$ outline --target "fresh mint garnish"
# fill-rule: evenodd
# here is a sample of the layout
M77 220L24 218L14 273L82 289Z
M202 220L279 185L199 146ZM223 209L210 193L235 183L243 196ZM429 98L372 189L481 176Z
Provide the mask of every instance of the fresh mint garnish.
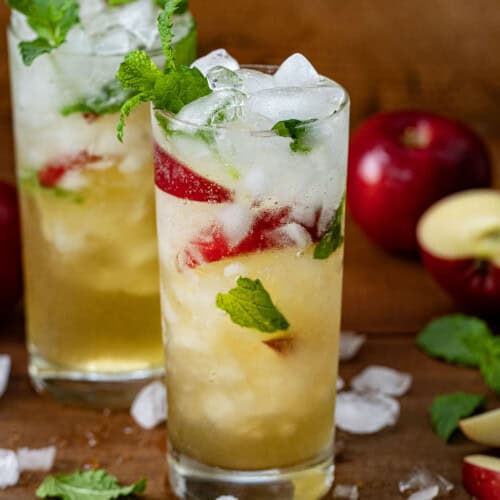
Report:
M137 0L107 0L107 4L112 7L117 6L124 5L133 2Z
M485 404L486 397L482 395L468 394L461 392L450 394L438 396L434 399L430 408L431 419L433 428L437 435L443 440L447 442L457 428L460 420L471 415Z
M180 15L187 11L189 7L188 2L189 4L188 0L180 0L175 11L175 15ZM166 3L165 0L156 0L156 4L159 6L163 9L164 8Z
M310 125L318 120L312 119L303 121L295 119L287 119L289 120L279 121L271 128L276 134L282 137L289 137L293 139L290 144L290 148L293 152L300 153L306 153L311 151L312 147L310 140Z
M28 66L38 57L43 54L50 52L64 43L67 35L71 28L79 22L78 7L78 0L8 0L8 5L13 9L25 15L29 25L35 32L38 37L33 40L20 42L19 47L24 64Z
M229 314L230 317L233 322L243 327L256 329L262 332L270 333L282 330L287 330L290 325L286 319L273 303L269 294L258 279L254 280L244 277L239 277L237 281L237 286L225 294L221 293L217 294L216 301L216 306Z
M477 318L458 314L454 314L441 317L430 322L420 333L417 338L417 343L419 347L431 356L459 365L476 367L480 365L481 359L492 333L485 322Z
M199 98L211 93L207 80L198 69L176 64L174 50L172 46L172 18L181 0L166 0L164 9L158 17L158 28L166 61L164 72L162 72L144 51L134 51L128 54L120 66L117 76L123 87L132 91L135 95L126 101L121 109L121 114L117 129L119 139L123 140L123 130L126 118L134 108L143 102L151 101L156 109L177 113L182 107Z
M341 202L335 213L327 230L315 247L313 255L314 259L326 259L334 252L338 249L343 242L344 238L343 233L342 222L344 217L345 201L345 193Z
M146 480L142 480L130 486L121 486L116 478L103 470L92 470L83 472L77 472L70 474L61 474L46 477L35 493L38 498L55 498L63 500L108 500L117 499L121 497L129 497L135 494L144 492L146 485Z

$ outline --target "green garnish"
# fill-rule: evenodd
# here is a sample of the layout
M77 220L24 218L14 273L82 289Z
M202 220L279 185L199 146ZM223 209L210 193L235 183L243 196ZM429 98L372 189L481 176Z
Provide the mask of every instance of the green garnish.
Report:
M295 119L288 119L290 120L279 121L271 128L276 134L282 137L289 137L293 139L290 144L290 148L293 152L300 153L306 153L311 151L312 147L310 140L310 125L318 120L314 119L311 119L303 121Z
M67 35L71 28L79 22L79 17L78 13L79 9L77 0L7 0L10 7L26 16L28 24L35 32L38 36L34 40L19 42L19 48L24 64L28 66L38 57L43 54L50 52L64 43Z
M137 0L107 0L107 4L112 7L117 6L124 5L133 2Z
M433 428L437 435L443 440L447 442L457 428L460 420L471 415L484 405L486 397L482 395L468 394L461 392L450 394L438 396L434 399L430 408L431 419Z
M287 330L290 325L286 319L273 303L269 294L258 279L254 280L244 277L239 277L237 281L237 286L225 294L221 293L217 294L216 301L216 306L229 314L230 317L233 322L243 327L256 329L262 332L270 333L282 330Z
M316 246L313 255L314 259L326 259L340 247L344 239L342 227L345 205L345 193L340 204L336 211L326 232Z
M122 142L125 119L136 106L143 102L151 101L156 109L177 113L183 107L191 102L212 92L208 85L207 80L198 69L176 64L174 50L172 46L172 17L181 0L166 0L164 9L158 17L158 28L166 61L164 72L162 72L144 51L134 51L128 54L120 66L117 77L125 89L130 89L135 95L126 101L121 108L121 114L117 129L118 138Z
M180 15L187 11L189 7L188 2L188 0L180 0L175 11L175 15ZM165 7L166 1L164 0L156 0L156 4L162 8L162 9Z
M144 492L146 485L146 480L141 480L130 486L121 486L115 477L102 470L91 470L83 472L77 472L70 474L61 474L46 477L35 493L38 498L55 498L63 500L109 500L116 499Z
M496 337L490 337L487 341L480 360L480 370L485 382L495 393L500 394L500 338Z
M458 314L454 314L441 317L430 322L420 333L417 338L417 343L420 348L432 356L443 359L448 362L460 365L477 367L480 363L481 357L488 340L493 335L485 322L477 318Z

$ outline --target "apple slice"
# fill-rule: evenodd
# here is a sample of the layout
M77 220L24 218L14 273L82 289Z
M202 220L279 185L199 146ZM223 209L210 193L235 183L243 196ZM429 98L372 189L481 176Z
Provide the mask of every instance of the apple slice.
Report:
M500 408L461 420L459 424L461 431L471 440L484 445L494 447L500 447Z
M500 459L494 457L483 455L470 455L464 458L462 470L462 482L467 492L478 500L500 500Z
M459 192L442 199L427 210L420 220L417 229L417 236L424 265L442 288L446 291L464 308L483 313L498 313L500 309L500 192L488 189Z
M158 188L167 193L178 198L201 202L214 203L224 203L232 200L233 196L232 192L223 186L197 174L171 156L155 142L154 149L155 179L155 183Z

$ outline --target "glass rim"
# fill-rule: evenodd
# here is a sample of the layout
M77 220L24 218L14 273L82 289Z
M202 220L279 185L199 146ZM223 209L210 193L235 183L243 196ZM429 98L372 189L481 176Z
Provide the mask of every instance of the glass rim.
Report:
M235 129L225 124L221 124L201 125L177 118L175 114L171 112L154 108L152 103L151 105L154 115L159 114L164 117L185 127L201 130L238 130L249 133L253 135L265 137L277 135L270 129L259 129L245 128ZM312 126L316 127L344 111L350 101L349 95L344 87L334 80L323 75L319 75L325 80L332 83L342 91L342 98L339 104L328 114L317 119ZM262 64L245 64L240 66L243 69L251 69L263 72L267 74L274 74L279 67L278 65ZM301 88L308 88L306 87L283 87L284 89Z

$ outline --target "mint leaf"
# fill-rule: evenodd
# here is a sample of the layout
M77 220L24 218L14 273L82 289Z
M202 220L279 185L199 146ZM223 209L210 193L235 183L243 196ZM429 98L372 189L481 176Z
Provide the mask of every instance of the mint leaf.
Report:
M162 47L165 57L165 73L174 70L176 66L174 50L172 45L173 33L172 29L173 27L172 18L181 0L165 0L162 12L158 15L158 29L160 36Z
M120 65L116 78L120 81L124 88L129 89L138 90L141 92L148 92L152 95L157 79L162 76L162 72L150 58L146 52L140 50L136 50L128 54Z
M180 0L175 11L175 15L180 15L187 11L189 7L189 3L188 0ZM162 8L164 8L167 1L163 0L156 0L156 4Z
M117 6L124 5L133 2L137 0L107 0L107 4L112 7Z
M432 425L434 430L439 437L447 443L454 431L458 428L458 424L461 419L471 415L485 403L486 397L482 395L468 394L461 392L450 394L442 395L435 398L432 403L430 410Z
M491 337L486 343L486 345L480 359L480 370L485 382L492 390L498 394L500 394L500 338L496 337Z
M343 234L342 225L345 207L345 193L341 202L335 213L331 222L327 230L315 248L313 255L314 259L326 259L334 252L338 249L343 242L344 238Z
M421 331L417 338L417 345L431 356L443 359L451 363L467 366L479 366L483 352L489 339L492 335L490 330L485 322L475 317L458 314L447 315L432 321Z
M39 56L49 52L63 44L70 29L79 22L78 9L78 0L8 0L8 3L11 8L25 15L29 26L37 33L37 38L31 41L24 41L19 44L20 51L24 64L28 66Z
M237 286L225 294L221 293L217 294L216 301L216 306L229 314L230 317L233 322L243 327L256 329L262 332L270 333L281 330L287 330L290 325L286 319L273 303L268 293L263 286L259 279L254 280L244 277L239 277L237 281Z
M295 119L288 119L290 120L280 121L275 124L272 129L276 134L282 137L289 137L294 140L290 143L290 148L293 152L302 153L310 152L312 148L310 141L310 129L309 125L317 121L316 119L312 119L303 121Z
M149 95L145 93L139 93L134 96L126 101L122 106L120 112L120 116L119 121L117 127L117 136L120 141L124 140L123 139L123 135L125 123L125 120L136 107L142 103L150 100Z
M46 477L35 493L38 498L57 498L63 500L110 500L128 496L138 493L142 493L145 489L146 485L146 481L142 480L130 486L120 486L116 478L103 470L91 470L83 472L77 472L70 474L61 474Z

